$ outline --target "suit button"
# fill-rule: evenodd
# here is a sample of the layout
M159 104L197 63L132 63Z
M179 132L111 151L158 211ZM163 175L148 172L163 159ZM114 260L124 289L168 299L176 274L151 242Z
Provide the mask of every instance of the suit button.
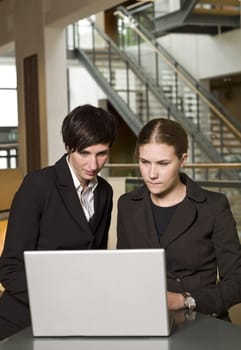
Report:
M181 281L179 277L178 279L177 277L176 282L180 283Z
M212 313L211 316L214 317L218 317L218 314L216 313Z

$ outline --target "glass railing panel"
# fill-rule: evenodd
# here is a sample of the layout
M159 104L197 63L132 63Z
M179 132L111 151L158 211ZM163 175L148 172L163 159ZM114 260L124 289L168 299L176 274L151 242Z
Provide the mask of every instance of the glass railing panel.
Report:
M120 46L129 56L137 64L149 75L151 81L156 84L156 87L161 89L165 96L174 107L179 111L183 112L184 116L195 125L197 129L203 133L218 152L227 161L240 161L241 157L241 132L229 120L223 110L219 110L215 104L213 104L214 98L208 92L204 93L204 88L181 67L149 34L147 30L142 30L143 26L138 22L138 18L125 13L120 14L117 10L118 19L119 39Z
M162 92L168 101L179 111L184 112L185 117L196 126L196 130L200 131L213 143L220 154L231 157L230 148L224 142L224 124L220 118L217 120L207 104L202 103L199 94L191 89L189 84L185 84L185 80L180 80L176 70L172 70L166 60L162 61L157 53L147 49L148 45L143 41L137 50L136 46L131 45L124 50L129 58L125 58L121 50L103 33L96 27L94 22L89 23L89 37L88 48L84 49L89 58L114 90L141 122L144 123L151 119L163 116L175 119L175 116L170 114L170 110L163 103L158 94L158 89ZM190 134L190 159L192 162L201 161L210 161L200 149L195 138L195 132ZM138 59L140 62L141 69L149 74L147 79L141 74L131 68L133 60L137 66ZM77 26L77 35L73 33L75 40L75 47L82 48L80 37L80 30ZM238 141L235 155L241 155L240 143ZM155 92L150 88L150 84L156 87ZM237 138L231 142L237 142ZM217 125L214 127L214 120ZM76 37L78 39L76 47ZM157 71L159 75L156 78ZM214 131L216 128L218 132Z
M151 91L149 84L154 78L154 73L151 80L145 81L142 75L139 75L131 69L129 62L121 57L121 53L115 46L94 24L89 22L92 33L89 37L92 38L87 49L83 49L98 70L118 95L122 99L141 122L145 123L154 118L164 117L176 119L163 104L158 96ZM181 109L181 100L170 83L171 78L175 82L176 78L167 66L167 73L160 77L160 88L163 88L166 98ZM201 151L195 139L195 135L191 135L191 161L200 160ZM133 61L135 52L133 46L128 49ZM151 67L157 56L151 53L152 60L149 66ZM82 49L81 40L79 40L78 47ZM81 30L77 27L77 33ZM144 50L146 49L144 44L143 46ZM206 160L205 156L202 161ZM144 68L147 70L148 66Z

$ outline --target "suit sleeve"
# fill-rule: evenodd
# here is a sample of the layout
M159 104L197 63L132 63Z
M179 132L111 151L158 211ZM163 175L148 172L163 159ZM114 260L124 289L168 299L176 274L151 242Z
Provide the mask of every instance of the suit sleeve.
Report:
M201 312L220 316L228 310L232 306L241 302L241 247L236 228L236 224L230 209L230 207L226 196L222 196L219 207L221 208L217 213L212 238L217 262L219 279L217 285L212 287L201 288L200 290L196 290L190 291L196 300L197 304L197 310Z
M125 205L123 196L122 198L121 196L118 201L117 207L118 211L117 216L117 249L129 249L130 247L129 241L128 239L128 235L126 235L127 231L125 228L125 222L124 218L127 218Z
M95 249L106 249L107 247L108 235L111 221L111 217L113 204L113 190L109 183L107 183L103 178L99 177L98 178L99 183L95 191L95 212L94 219L90 221L90 225L94 236L94 241L90 248Z
M109 189L108 197L107 200L104 211L103 216L102 214L103 220L102 218L103 230L102 239L98 246L98 249L107 249L108 237L111 220L111 216L113 205L113 193L112 189Z
M24 267L23 252L26 250L34 250L36 247L38 238L42 204L41 185L36 182L33 177L27 175L24 179L13 200L10 212L6 237L3 253L0 259L0 281L3 285L8 293L16 298L21 302L28 303L26 281Z

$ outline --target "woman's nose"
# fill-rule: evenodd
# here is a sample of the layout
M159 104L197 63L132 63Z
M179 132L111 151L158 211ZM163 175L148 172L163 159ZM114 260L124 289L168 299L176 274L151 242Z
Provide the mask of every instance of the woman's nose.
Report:
M156 167L154 166L156 165L151 165L150 168L149 174L150 178L156 178L158 176Z
M97 160L95 156L91 156L93 157L90 157L89 162L89 168L92 170L96 170L98 165L97 164Z

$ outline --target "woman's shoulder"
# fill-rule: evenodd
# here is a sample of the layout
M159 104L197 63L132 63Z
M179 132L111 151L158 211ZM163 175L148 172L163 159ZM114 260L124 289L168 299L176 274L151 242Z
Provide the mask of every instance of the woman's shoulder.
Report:
M187 187L187 196L196 202L204 203L202 202L211 202L215 203L222 202L226 202L227 200L227 196L223 193L212 190L206 187L205 188L205 184L193 180L188 176L187 175L182 173L181 178L184 183Z
M225 193L217 192L212 190L204 189L202 190L205 191L207 198L208 202L212 203L212 204L216 203L220 206L221 204L226 205L228 204L228 199Z
M54 174L54 166L50 166L36 170L30 172L25 175L24 180L26 182L46 182L47 179L49 178L49 179L53 178Z
M24 177L22 182L18 190L18 194L24 196L27 194L32 194L32 196L37 195L37 196L42 195L47 191L48 193L51 188L54 188L54 186L56 182L56 176L54 168L54 166L50 166L36 170L28 172Z
M226 209L230 207L230 204L227 196L223 193L212 190L200 185L200 189L199 191L195 193L195 195L192 194L191 199L195 202L199 204L203 205L209 208L210 212L221 212Z
M123 202L132 200L137 201L135 200L140 200L144 198L148 192L145 186L144 185L140 185L142 186L139 186L133 190L125 193L120 196L119 201L119 202Z
M38 183L42 183L46 184L50 182L51 183L56 180L56 178L60 176L62 174L68 173L68 166L66 160L66 155L63 155L60 159L55 162L57 163L38 169L34 170L26 174L25 179L24 177L25 182Z

